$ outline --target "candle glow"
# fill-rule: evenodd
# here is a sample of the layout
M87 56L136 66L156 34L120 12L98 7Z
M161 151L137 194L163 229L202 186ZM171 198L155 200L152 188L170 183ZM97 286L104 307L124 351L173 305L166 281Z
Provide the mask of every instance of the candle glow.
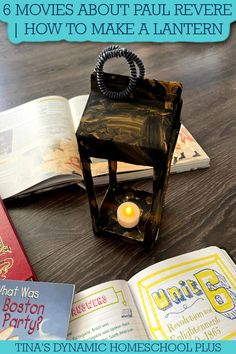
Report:
M140 210L138 206L135 203L131 202L125 202L120 205L117 210L117 220L120 225L125 228L132 228L136 226L139 222L140 216Z
M127 206L124 210L124 211L127 216L131 216L133 214L133 210L132 206Z

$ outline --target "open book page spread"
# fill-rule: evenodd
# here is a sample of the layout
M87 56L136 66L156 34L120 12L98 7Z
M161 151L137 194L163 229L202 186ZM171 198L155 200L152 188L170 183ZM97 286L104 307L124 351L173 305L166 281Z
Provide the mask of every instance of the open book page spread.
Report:
M129 289L129 287L126 281L117 280L101 284L76 294L72 305L71 316L68 335L68 339L81 339L92 340L96 339L101 340L130 339L135 340L148 339L148 338Z
M203 168L209 167L210 159L204 151L186 128L182 124L181 127L175 149L172 161L171 170L172 173L176 173L181 172L188 171L192 169ZM88 95L84 95L71 98L69 102L71 109L73 122L75 131L77 130L81 118L88 99ZM124 179L127 179L128 173L132 174L135 179L135 172L139 172L144 171L143 175L139 173L140 177L151 176L152 174L152 168L145 166L141 166L118 162L117 169L118 174L125 174ZM91 167L93 176L95 177L108 174L108 166L107 161L102 160L98 159L93 159L93 163ZM118 180L123 180L123 179L118 176ZM136 177L138 178L138 173Z
M216 247L210 247L205 249L176 257L156 264L140 272L129 280L129 284L137 306L150 338L152 339L189 340L236 339L236 278L235 267L227 254Z
M39 340L61 340L66 339L68 328L71 307L74 291L74 285L66 284L62 284L5 280L0 280L0 305L1 309L0 328L0 339Z
M0 194L3 199L19 193L41 182L60 175L71 175L81 173L78 155L77 143L74 134L74 129L71 117L70 108L68 102L65 98L56 96L51 96L38 99L4 112L0 113Z

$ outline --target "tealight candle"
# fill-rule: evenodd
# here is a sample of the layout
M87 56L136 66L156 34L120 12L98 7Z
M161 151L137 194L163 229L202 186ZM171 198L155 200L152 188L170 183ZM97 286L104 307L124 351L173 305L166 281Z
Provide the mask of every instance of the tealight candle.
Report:
M120 225L125 228L132 228L136 226L139 222L140 216L140 210L138 206L135 203L131 202L124 202L118 207L117 212L117 220Z

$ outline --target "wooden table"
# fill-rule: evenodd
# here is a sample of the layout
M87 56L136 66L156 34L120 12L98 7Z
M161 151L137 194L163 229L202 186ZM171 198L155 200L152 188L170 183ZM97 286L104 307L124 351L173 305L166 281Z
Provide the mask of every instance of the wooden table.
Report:
M184 84L182 120L211 158L211 168L170 176L159 241L155 249L148 253L138 246L111 239L98 238L93 235L86 192L77 186L69 187L18 200L5 202L39 280L47 281L77 283L77 291L110 279L127 279L140 270L158 261L187 252L212 245L225 248L236 262L236 224L235 220L236 198L236 163L235 159L236 129L236 30L234 25L231 36L226 42L213 44L149 44L128 44L127 46L142 58L146 67L146 76L164 80L176 80ZM11 45L7 40L5 25L0 24L0 46L1 50L0 63L0 110L4 110L42 96L51 95L62 95L68 98L89 92L89 77L94 68L96 55L107 44L91 43L56 43ZM124 73L123 61L113 61L107 65L109 71ZM151 180L134 183L148 190L151 190ZM105 189L99 189L99 195L103 194Z

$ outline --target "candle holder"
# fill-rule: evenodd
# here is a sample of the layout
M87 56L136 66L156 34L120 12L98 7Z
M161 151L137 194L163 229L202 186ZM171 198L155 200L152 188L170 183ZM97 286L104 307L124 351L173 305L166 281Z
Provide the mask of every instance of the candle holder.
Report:
M151 249L157 241L162 211L172 156L180 127L180 115L182 103L181 97L182 87L179 82L166 82L144 78L144 68L140 59L133 53L126 49L122 49L117 46L112 46L104 50L98 57L95 71L91 76L91 92L78 129L76 133L83 172L84 180L88 196L94 233L97 235L117 237L131 241L142 243L146 249ZM131 188L116 181L117 161L153 167L153 193ZM91 157L104 159L108 160L109 172L109 185L102 203L98 206L91 170ZM129 228L122 226L117 219L117 209L123 202L134 202L140 210L140 217L136 226ZM102 72L104 63L112 57L125 57L128 63L131 73L130 77ZM139 77L136 73L139 69Z

